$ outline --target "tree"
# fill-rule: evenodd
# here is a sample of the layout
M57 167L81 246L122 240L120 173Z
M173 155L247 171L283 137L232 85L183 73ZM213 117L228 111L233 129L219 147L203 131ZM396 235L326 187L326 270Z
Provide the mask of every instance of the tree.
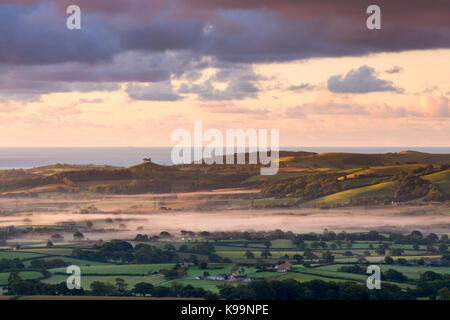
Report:
M148 283L142 282L135 284L133 291L136 294L138 294L143 296L150 295L152 294L154 287L153 285Z
M415 242L422 239L423 237L422 233L420 232L421 231L415 230L411 232L410 236L409 236L411 240Z
M268 249L272 246L272 244L270 240L265 240L263 244L267 250Z
M84 235L79 231L75 231L77 232L74 232L73 236L74 240L80 240L84 239Z
M316 241L315 241L311 243L311 247L312 249L316 249L320 247L320 243Z
M16 271L12 271L9 276L8 279L8 287L7 285L8 291L9 293L13 293L14 295L14 291L13 287L18 283L22 281L21 277L20 277L18 272Z
M352 241L350 239L346 238L344 241L347 248L350 249L353 245Z
M163 231L160 233L160 237L171 237L172 236L169 232L165 231Z
M325 251L327 252L323 253L322 258L326 263L333 263L334 261L334 257L329 251Z
M268 249L266 249L261 252L261 256L262 258L266 258L266 260L269 256L273 256L272 255Z
M135 241L143 241L141 242L149 241L148 235L142 234L137 234L135 238Z
M175 252L176 250L176 248L171 244L166 244L164 247L165 250Z
M99 281L94 281L90 286L92 294L96 296L109 296L113 294L115 290L114 286L108 283L104 283Z
M388 256L387 255L384 259L384 263L386 264L390 264L390 265L394 264L394 261L392 257Z
M55 234L53 234L50 239L51 240L55 242L59 242L64 241L64 237L61 234L57 233Z
M436 234L432 233L430 233L426 238L427 241L431 243L434 243L438 241L439 239L439 238Z
M303 258L307 260L312 260L317 258L317 256L310 250L308 249L304 251L304 253Z
M450 289L448 288L442 288L438 290L437 295L437 299L440 300L450 300Z
M384 255L386 251L385 247L381 245L380 246L379 245L375 251L378 255Z
M204 299L207 300L219 300L220 298L220 296L216 294L209 291L204 295Z
M124 294L128 285L125 281L124 279L120 278L116 278L115 280L116 282L116 286L118 291L122 294Z
M351 257L353 255L351 251L345 251L344 254L344 256L348 258L349 257Z
M399 282L405 282L409 279L407 277L400 272L397 271L393 269L390 269L383 273L383 277L385 280L389 280Z
M250 250L247 250L244 255L247 259L254 259L255 256L254 255Z
M295 259L297 263L301 264L303 261L303 257L301 255L297 254L296 253L293 257L294 261Z
M304 239L302 239L298 237L295 238L291 240L293 245L298 249L296 250L304 250L305 248L305 244L303 240Z
M389 251L391 251L391 255L396 256L401 256L404 251L403 249L399 248L394 248Z
M442 253L446 253L448 250L448 245L444 243L441 243L439 246L439 251Z

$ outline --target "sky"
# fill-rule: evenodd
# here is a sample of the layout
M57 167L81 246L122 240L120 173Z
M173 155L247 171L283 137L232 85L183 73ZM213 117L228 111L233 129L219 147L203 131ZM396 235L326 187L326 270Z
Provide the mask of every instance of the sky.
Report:
M6 0L0 0L0 127L0 146L172 146L171 135L174 130L182 128L193 131L194 120L202 120L204 128L231 129L280 129L280 146L450 146L450 25L448 0L420 1L414 0L376 1L381 10L381 30L370 30L366 27L367 7L373 2L364 0L257 0ZM68 30L66 8L74 3L81 8L81 30Z

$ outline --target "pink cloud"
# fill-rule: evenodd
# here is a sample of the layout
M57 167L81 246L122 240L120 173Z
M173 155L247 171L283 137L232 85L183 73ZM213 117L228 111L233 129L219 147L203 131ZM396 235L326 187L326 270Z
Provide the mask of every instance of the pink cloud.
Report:
M412 105L407 107L401 106L391 106L385 103L375 103L365 104L357 103L347 96L342 97L330 94L331 95L321 95L313 101L297 106L286 109L285 116L292 118L303 118L309 115L317 115L350 116L362 116L376 118L424 118L445 119L450 116L449 105L449 100L444 96L435 97L425 96L421 98L420 104Z
M444 96L430 97L432 96L422 96L421 99L421 103L423 115L428 116L433 118L450 117L449 103L449 99Z

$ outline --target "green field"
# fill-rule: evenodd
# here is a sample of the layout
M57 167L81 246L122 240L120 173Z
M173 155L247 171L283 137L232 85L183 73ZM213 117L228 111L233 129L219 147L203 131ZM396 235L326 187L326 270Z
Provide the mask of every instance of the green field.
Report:
M450 267L437 267L429 266L425 267L421 266L400 266L396 265L392 266L388 265L381 265L381 271L385 271L389 269L393 269L402 273L409 278L412 279L416 280L420 278L420 275L427 271L432 271L437 273L450 275Z
M193 286L195 288L202 288L206 290L210 291L214 293L218 293L220 291L219 290L218 286L223 285L223 283L219 281L207 280L187 279L183 279L179 280L173 280L163 285L169 287L174 283L176 283L184 285L184 286L189 285Z
M422 178L429 181L434 184L440 187L442 191L443 191L447 194L450 195L450 170L446 170L446 171L439 172L429 175L423 176Z
M47 256L44 254L38 253L34 253L19 251L0 251L0 259L16 259L14 258L22 259L37 258Z
M54 255L71 256L73 248L36 248L34 249L24 249L21 251L35 253L39 253L49 255Z
M127 274L146 275L146 274L160 271L162 269L169 269L173 268L174 264L154 264L148 265L130 264L125 265L107 265L85 266L81 266L81 271L82 275L99 274L109 275L122 274ZM53 273L65 273L67 268L57 268L48 270Z
M154 285L159 285L167 281L162 277L157 275L143 276L88 276L86 275L81 277L81 286L85 289L89 289L91 284L95 281L98 281L115 285L117 277L123 279L128 285L128 289L132 289L135 284L142 282L150 283ZM55 275L47 279L46 279L41 282L52 284L56 284L67 281L68 276L62 275Z
M21 271L19 274L19 275L22 279L27 280L35 279L43 277L42 273L41 272L33 271ZM3 272L5 273L0 273L0 285L6 285L8 284L8 280L10 273L8 272Z
M302 205L306 207L311 205L330 204L328 205L337 204L344 204L349 203L353 200L356 200L364 198L377 197L392 197L394 193L396 187L398 183L397 181L391 181L368 186L364 187L357 188L335 193L312 201L307 202Z

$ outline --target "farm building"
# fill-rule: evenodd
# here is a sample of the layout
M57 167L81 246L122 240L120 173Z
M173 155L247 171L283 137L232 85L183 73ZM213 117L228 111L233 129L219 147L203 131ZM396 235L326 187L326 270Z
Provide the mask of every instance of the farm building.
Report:
M275 266L275 270L278 272L285 272L290 270L291 268L291 263L290 265L289 261L279 261Z

